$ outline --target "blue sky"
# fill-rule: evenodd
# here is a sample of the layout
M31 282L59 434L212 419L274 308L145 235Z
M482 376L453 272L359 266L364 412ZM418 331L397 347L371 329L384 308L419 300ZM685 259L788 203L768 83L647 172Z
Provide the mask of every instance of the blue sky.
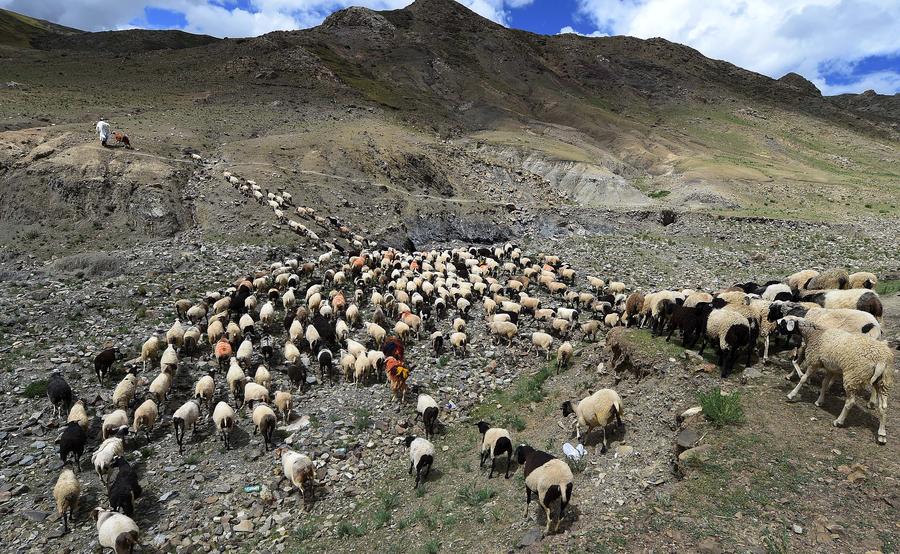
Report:
M826 95L873 89L882 94L900 93L900 0L457 0L483 16L507 26L543 34L574 32L588 36L627 35L643 38L661 37L693 47L705 54L775 78L793 70L814 82ZM276 30L298 29L318 25L330 12L353 4L377 9L397 9L409 4L411 0L0 0L1 7L87 30L124 29L128 28L177 29L220 36L253 36Z

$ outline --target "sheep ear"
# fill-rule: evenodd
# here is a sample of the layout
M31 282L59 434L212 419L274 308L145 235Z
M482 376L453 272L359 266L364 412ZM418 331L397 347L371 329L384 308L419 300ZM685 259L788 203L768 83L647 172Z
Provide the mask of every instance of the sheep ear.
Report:
M793 331L795 327L795 321L793 320L789 320L786 322L786 326L789 331Z

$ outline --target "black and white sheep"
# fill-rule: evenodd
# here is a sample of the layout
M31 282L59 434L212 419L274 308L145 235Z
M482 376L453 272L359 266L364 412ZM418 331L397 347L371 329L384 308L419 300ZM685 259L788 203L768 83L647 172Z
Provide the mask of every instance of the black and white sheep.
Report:
M260 404L252 411L252 419L254 426L254 435L258 433L262 436L265 450L269 451L271 446L274 446L274 433L277 422L277 417L274 411L266 404Z
M545 511L546 517L546 525L542 534L548 534L552 523L551 508L552 503L558 499L560 503L558 515L554 529L555 532L559 530L559 526L565 515L565 510L572 498L573 482L573 473L566 463L545 452L536 450L528 445L522 444L516 448L515 457L519 465L523 465L525 478L526 496L526 504L525 517L527 518L531 500L532 494L536 494L538 503Z
M581 427L585 426L587 435L595 428L601 428L603 435L601 454L607 451L607 443L606 428L614 419L620 429L624 426L621 417L623 413L622 400L616 391L611 389L601 389L575 403L567 400L561 404L562 413L564 417L574 413L576 417L573 424L576 438L581 439Z
M413 436L407 436L404 441L406 446L409 447L409 455L410 461L409 474L412 475L414 467L416 471L416 476L414 488L417 488L420 482L424 482L427 478L433 465L435 450L434 445L426 439Z
M118 469L116 475L108 489L108 493L111 509L117 511L121 511L126 515L130 517L134 516L134 501L141 496L142 491L137 474L133 467L128 463L124 456L120 455L112 460L111 467Z
M439 405L433 397L427 394L419 394L417 399L416 418L422 417L426 439L433 437L439 413Z
M187 429L191 430L192 439L196 423L200 416L200 406L198 400L192 398L186 402L175 411L172 417L172 423L177 444L178 444L179 454L183 454L183 445L185 433Z
M214 409L212 418L217 432L219 433L220 438L224 443L225 449L228 450L230 446L230 436L235 424L235 414L233 408L225 402L219 401Z
M509 472L513 450L511 436L508 430L501 428L497 428L491 427L486 421L479 421L476 425L479 431L482 435L482 442L480 450L480 467L483 467L489 456L491 460L491 465L488 479L492 478L497 456L507 453L507 460L505 478L509 479Z
M96 522L100 547L112 549L115 554L130 554L139 540L140 533L139 526L129 517L112 510L106 510L98 507L93 510L92 515Z
M59 452L61 461L65 464L71 455L74 459L74 467L76 471L80 471L80 459L84 452L87 439L87 435L85 431L77 421L70 421L65 426L59 440Z

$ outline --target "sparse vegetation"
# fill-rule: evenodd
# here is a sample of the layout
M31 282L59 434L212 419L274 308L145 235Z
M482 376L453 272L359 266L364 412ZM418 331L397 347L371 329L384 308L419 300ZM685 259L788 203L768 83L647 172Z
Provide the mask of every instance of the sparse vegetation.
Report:
M34 399L46 396L47 392L47 380L39 380L28 384L22 393L25 397Z
M736 391L729 394L723 394L719 388L715 388L709 391L698 393L698 399L703 409L703 413L707 420L718 426L734 425L743 422L744 417L740 393Z
M466 485L458 489L457 498L471 506L480 506L495 496L496 491L490 487L478 488L474 482L473 484Z

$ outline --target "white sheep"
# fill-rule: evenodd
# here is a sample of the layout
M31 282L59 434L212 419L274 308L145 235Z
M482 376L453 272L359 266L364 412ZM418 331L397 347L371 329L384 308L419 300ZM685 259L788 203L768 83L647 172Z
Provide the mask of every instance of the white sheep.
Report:
M193 438L196 422L200 416L199 403L194 398L186 402L175 411L172 417L172 422L176 439L179 449L179 454L183 453L183 443L185 431L191 429L191 438Z
M280 390L275 392L274 403L276 407L282 415L282 419L283 423L287 424L289 420L290 414L293 408L293 398L291 392L281 391Z
M623 411L621 398L615 390L609 389L601 389L576 403L565 401L562 405L562 413L564 417L575 413L574 428L577 440L581 438L580 426L586 427L588 435L595 427L600 427L603 434L601 453L606 452L607 446L606 427L615 419L619 428L623 427L622 419Z
M490 323L489 328L491 332L496 338L498 342L502 338L506 338L508 342L508 346L512 346L513 339L517 335L518 329L517 325L509 321L497 321ZM451 335L451 344L453 341L453 335Z
M111 413L103 416L101 427L101 436L102 440L106 440L108 438L114 433L123 427L128 427L128 417L126 411L123 409L117 409Z
M849 275L849 279L848 288L853 289L861 288L874 289L878 283L878 279L875 274L868 272L856 272Z
M269 392L267 388L257 383L250 381L248 376L244 385L243 394L243 398L244 400L241 408L248 407L252 410L254 402L259 402L268 403L270 398Z
M254 376L254 382L262 386L267 389L271 388L272 381L271 374L267 368L263 365L259 365Z
M76 421L83 430L87 432L89 425L89 420L82 400L77 400L69 410L67 419L67 423L69 422Z
M545 354L547 362L550 358L551 347L553 342L553 337L547 333L538 331L539 332L533 332L531 337L532 341L533 350L541 349Z
M111 437L104 440L91 457L92 464L99 478L106 484L108 481L107 475L113 459L124 454L124 443L122 439L118 437Z
M823 272L813 277L805 284L803 288L810 290L843 289L848 288L849 280L849 274L846 269L840 268L834 268Z
M136 434L143 428L149 442L150 435L152 428L159 416L157 405L152 399L146 399L135 411L133 417L133 422L132 431Z
M566 341L557 349L557 373L563 368L567 367L571 364L573 356L573 348L570 342Z
M210 375L205 375L199 379L195 385L194 392L194 398L201 400L206 402L208 412L212 412L212 403L215 392L215 383L214 378Z
M170 373L174 375L177 371L179 360L176 348L170 344L163 353L160 362L160 366L161 370Z
M80 484L73 470L68 468L63 468L53 489L53 494L56 504L58 514L62 517L64 525L63 534L69 533L68 523L69 519L74 519L74 515L77 510L80 496L81 488Z
M799 300L815 303L825 308L838 308L855 309L870 313L880 322L883 315L883 305L878 294L874 291L864 288L860 289L838 290L809 291L802 293Z
M794 290L804 289L809 281L813 278L819 275L819 272L815 270L802 270L791 275L786 278L785 283Z
M554 531L558 531L560 523L565 515L565 510L572 497L573 475L567 463L560 460L545 452L538 451L527 445L522 444L518 447L515 454L518 463L523 466L525 476L526 496L526 507L525 516L527 517L532 494L536 494L538 503L545 510L546 522L543 534L549 533L552 520L550 506L557 495L560 500L559 512ZM556 495L547 498L550 490L556 491Z
M136 388L136 376L130 372L119 382L114 390L112 398L112 403L115 408L127 409L129 404L134 397Z
M221 439L224 443L226 451L229 449L229 440L232 429L233 431L235 420L235 414L233 408L225 402L219 401L214 409L212 418L216 429L219 433Z
M172 384L172 376L168 372L162 371L154 379L150 384L147 392L155 398L156 402L161 403L166 399Z
M409 452L410 464L409 473L411 476L414 467L416 471L416 478L414 488L417 488L419 483L426 480L433 464L435 451L434 445L426 439L418 437L410 436L405 438L405 443L409 448Z
M133 552L134 546L138 543L140 531L133 519L116 511L107 510L97 507L92 512L92 516L96 521L99 543L101 547L112 549L117 554L127 554Z
M276 456L280 457L284 476L287 479L298 489L306 504L308 494L311 498L315 498L315 466L312 460L307 456L285 448L280 448L276 450Z
M266 451L268 451L273 444L273 436L277 421L277 417L274 411L266 404L260 404L252 411L252 419L254 426L254 435L258 433L262 436Z
M234 399L238 399L243 390L243 386L245 375L240 365L238 364L236 359L232 357L230 360L229 368L226 374L226 381L229 391Z
M894 373L894 354L886 343L864 335L851 333L838 329L824 329L812 323L801 321L785 321L782 325L789 331L796 329L802 336L806 345L805 356L801 369L802 375L798 384L787 396L791 401L795 398L803 384L821 367L826 371L816 405L821 406L827 391L837 376L841 375L846 395L846 400L840 415L833 422L833 426L842 426L849 411L862 395L872 386L874 394L870 404L877 410L879 421L877 440L879 444L886 444L885 422L888 393L893 383Z
M368 323L365 324L368 336L373 340L377 348L380 348L383 341L385 339L386 333L384 328L374 323Z

